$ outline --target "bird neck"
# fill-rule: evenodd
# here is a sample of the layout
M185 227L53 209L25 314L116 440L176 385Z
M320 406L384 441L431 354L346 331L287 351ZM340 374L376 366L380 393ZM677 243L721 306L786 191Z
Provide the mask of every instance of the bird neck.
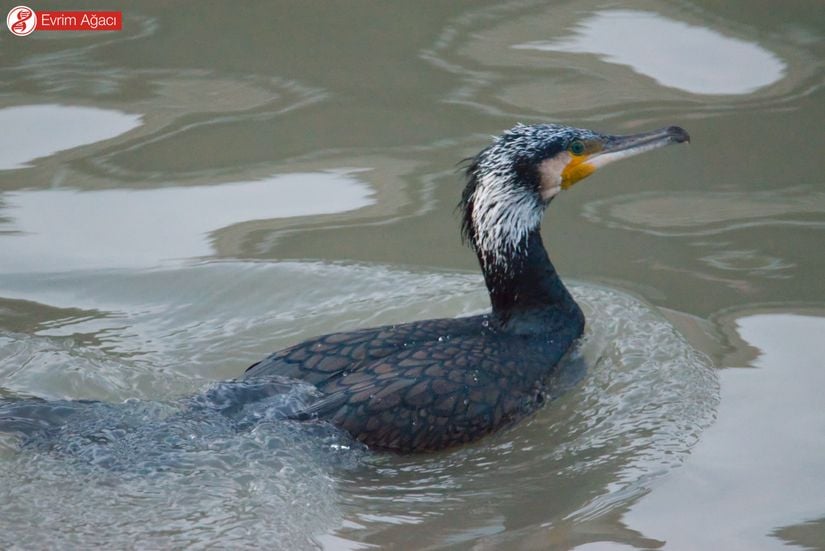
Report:
M559 327L577 328L579 335L583 329L584 318L580 309L560 279L544 247L539 229L535 228L528 233L524 246L509 254L507 263L489 262L490 258L479 251L479 257L490 297L494 317L502 329L517 333L541 333L558 331Z

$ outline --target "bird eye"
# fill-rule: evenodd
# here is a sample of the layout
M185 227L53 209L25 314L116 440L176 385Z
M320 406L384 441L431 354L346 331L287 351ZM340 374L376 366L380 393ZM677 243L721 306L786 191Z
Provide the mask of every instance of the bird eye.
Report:
M582 155L585 150L585 144L580 140L574 140L570 145L568 149L572 154L577 155Z

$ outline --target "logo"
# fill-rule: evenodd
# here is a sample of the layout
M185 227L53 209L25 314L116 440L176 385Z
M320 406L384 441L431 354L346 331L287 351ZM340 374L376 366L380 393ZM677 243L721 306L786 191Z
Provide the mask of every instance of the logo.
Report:
M7 16L7 26L12 33L17 36L26 36L32 33L37 26L37 17L33 9L23 6L17 6L10 10Z
M123 24L123 16L121 11L63 11L40 11L36 12L27 6L17 6L9 11L7 18L7 26L12 33L17 36L26 36L35 31L121 31Z

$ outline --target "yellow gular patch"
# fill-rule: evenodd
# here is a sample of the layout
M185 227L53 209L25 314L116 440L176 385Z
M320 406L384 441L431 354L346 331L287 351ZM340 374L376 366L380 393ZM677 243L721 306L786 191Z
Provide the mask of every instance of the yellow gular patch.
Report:
M572 154L570 160L563 170L561 176L562 176L561 189L567 189L572 186L577 182L585 178L596 171L597 167L587 161L590 155L584 154L585 155L573 156Z

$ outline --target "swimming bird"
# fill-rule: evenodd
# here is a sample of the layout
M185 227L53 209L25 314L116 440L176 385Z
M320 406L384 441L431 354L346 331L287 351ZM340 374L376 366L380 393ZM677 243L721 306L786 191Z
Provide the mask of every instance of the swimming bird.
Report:
M300 419L317 419L331 422L371 448L405 453L438 450L475 440L530 415L552 394L547 382L559 362L585 330L585 317L559 277L543 245L540 228L545 209L557 195L609 163L670 144L690 141L687 131L676 126L634 135L617 136L556 124L518 125L502 134L467 163L465 187L459 205L463 238L477 255L492 307L489 314L461 318L427 320L320 336L279 351L246 369L245 381L263 381L274 376L298 379L316 386L321 396L295 416Z

